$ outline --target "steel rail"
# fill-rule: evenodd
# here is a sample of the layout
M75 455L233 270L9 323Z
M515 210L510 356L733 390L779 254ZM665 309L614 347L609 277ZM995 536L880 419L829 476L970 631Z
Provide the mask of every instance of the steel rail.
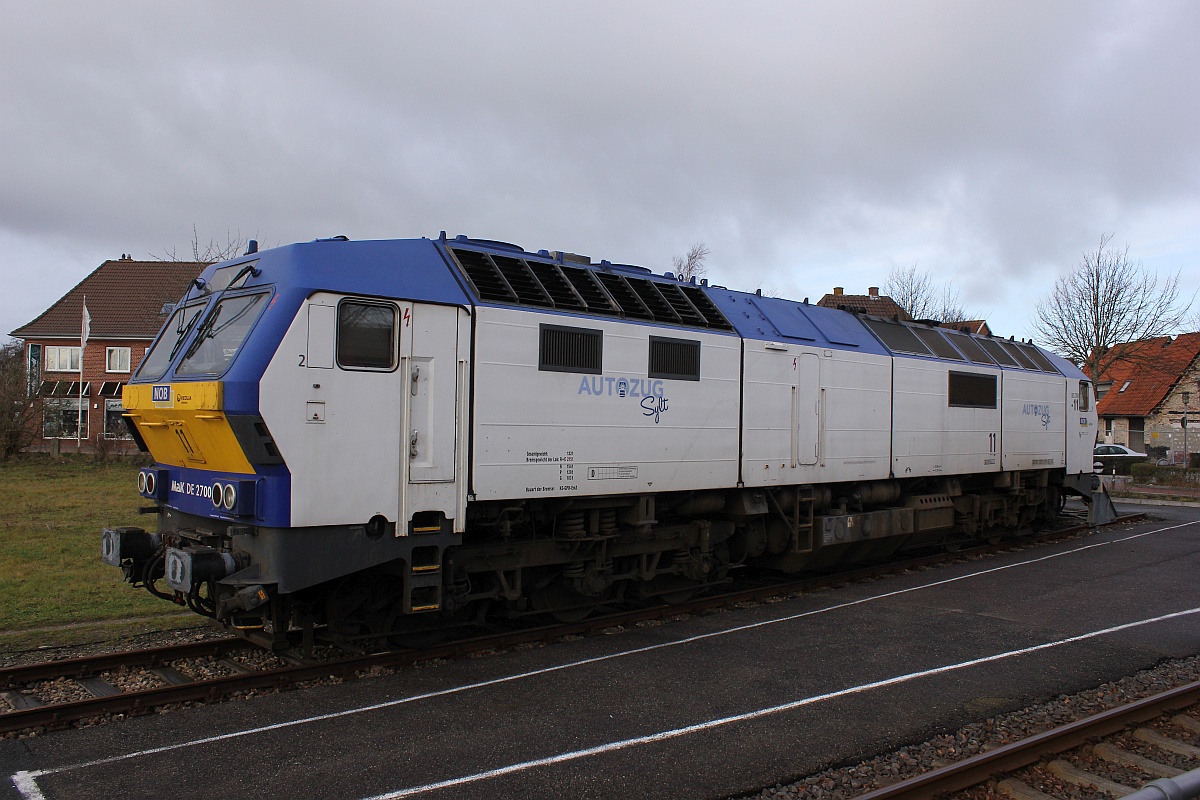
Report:
M0 714L0 733L40 727L57 728L87 718L120 713L141 714L167 704L186 702L215 702L242 690L285 689L299 683L332 677L345 678L365 669L401 667L432 660L458 658L486 651L653 621L740 603L777 597L981 555L1002 552L1014 547L1065 538L1090 529L1085 524L950 553L942 553L782 583L766 585L694 599L681 604L655 606L595 616L579 622L554 624L473 637L415 649L391 651L228 676L94 698L15 710ZM0 670L0 681L23 670L27 681L61 677L81 677L124 665L154 665L182 658L228 653L250 644L237 637L157 649L49 662ZM1132 522L1144 518L1141 513L1118 518L1108 525Z
M62 678L90 677L99 673L126 666L158 666L182 658L219 657L250 646L249 642L238 637L223 638L147 649L110 653L0 668L0 688L12 688L35 681Z
M1095 738L1114 734L1130 726L1151 720L1159 716L1200 702L1200 682L1194 682L1021 740L858 796L855 800L919 800L939 794L959 791L983 782L995 775L1029 766L1043 759L1080 746Z

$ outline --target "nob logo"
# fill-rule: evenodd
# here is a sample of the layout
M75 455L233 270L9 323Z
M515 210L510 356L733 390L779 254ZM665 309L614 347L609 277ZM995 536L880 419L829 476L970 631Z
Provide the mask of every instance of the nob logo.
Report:
M152 387L152 402L170 402L171 398L171 385L156 385Z

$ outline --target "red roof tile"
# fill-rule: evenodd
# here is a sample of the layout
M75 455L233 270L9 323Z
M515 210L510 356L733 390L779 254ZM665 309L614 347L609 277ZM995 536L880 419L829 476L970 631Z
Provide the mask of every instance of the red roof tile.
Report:
M154 262L124 259L106 261L33 321L11 332L12 336L20 338L80 338L84 295L91 316L91 338L153 338L166 320L162 312L164 304L177 302L183 295L187 285L208 265L194 262Z
M988 336L992 335L992 331L985 320L969 320L957 322L942 322L938 323L939 327L950 329L958 331L963 331L979 335Z
M902 320L912 319L906 311L888 296L878 295L825 294L816 305L826 308L838 309L875 316L890 317L898 316Z
M1108 369L1101 377L1100 382L1111 381L1112 386L1096 406L1099 416L1119 416L1144 417L1149 415L1165 400L1172 388L1200 354L1200 333L1190 333L1174 337L1163 337L1117 346L1129 349L1131 360L1119 362Z

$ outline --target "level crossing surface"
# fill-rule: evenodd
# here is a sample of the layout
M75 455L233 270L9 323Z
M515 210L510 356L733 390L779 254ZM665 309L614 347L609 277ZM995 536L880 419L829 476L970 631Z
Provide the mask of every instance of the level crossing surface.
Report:
M55 800L109 796L132 798L247 796L266 798L724 797L908 743L980 718L1101 683L1169 658L1200 654L1200 509L1139 507L1158 519L1108 528L1086 537L658 625L398 672L394 675L266 696L0 743L1 797Z

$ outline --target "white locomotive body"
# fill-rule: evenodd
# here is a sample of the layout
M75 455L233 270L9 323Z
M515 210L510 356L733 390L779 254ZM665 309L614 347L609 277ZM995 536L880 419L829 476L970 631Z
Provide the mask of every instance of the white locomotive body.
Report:
M344 639L447 624L487 614L579 616L600 603L639 597L675 597L725 580L733 567L753 563L793 571L885 555L905 547L952 545L1015 531L1057 512L1061 498L1088 485L1096 421L1088 380L1074 366L1029 344L849 313L658 276L643 269L444 234L440 239L373 242L326 240L278 248L209 267L183 299L125 392L126 420L156 464L139 475L139 489L159 506L158 530L105 529L102 555L132 582L279 647L292 629Z

